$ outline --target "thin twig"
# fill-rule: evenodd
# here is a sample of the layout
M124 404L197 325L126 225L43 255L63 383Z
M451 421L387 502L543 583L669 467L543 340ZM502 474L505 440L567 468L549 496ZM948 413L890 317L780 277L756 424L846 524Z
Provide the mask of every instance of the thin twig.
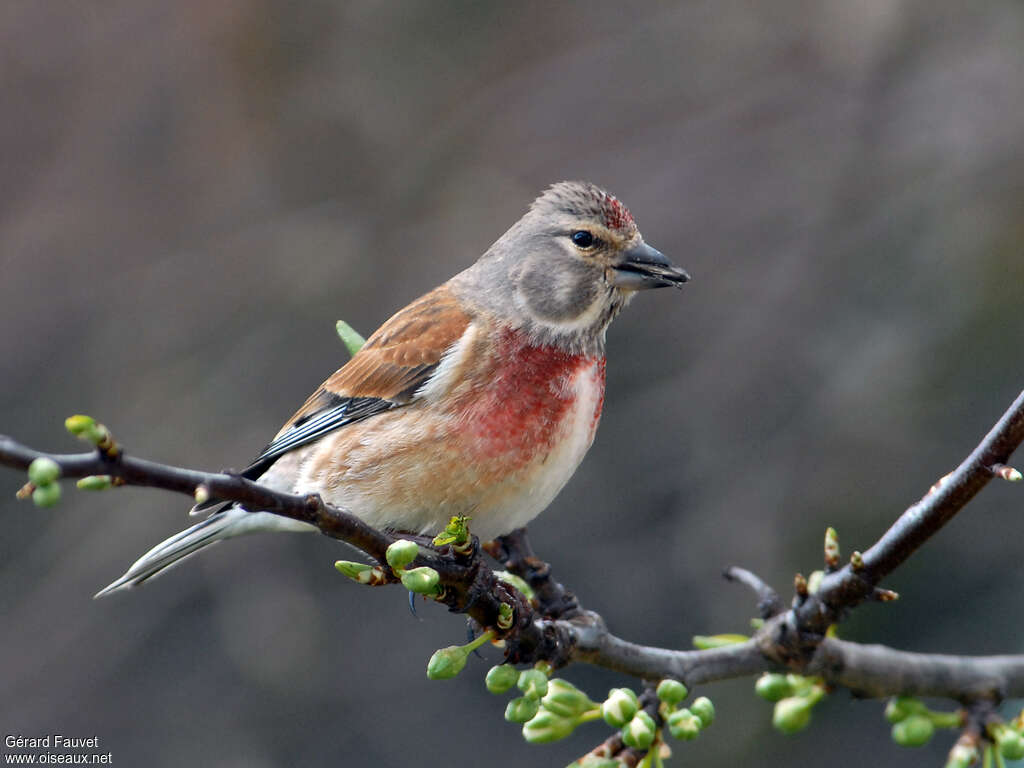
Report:
M746 586L756 593L758 599L757 606L759 614L764 620L779 614L785 609L782 601L776 590L751 571L737 566L731 566L723 574L726 579Z
M826 574L814 596L797 609L797 624L802 631L820 635L850 609L872 595L874 588L956 515L993 477L991 466L1005 463L1024 439L1024 391L1022 391L985 438L946 480L903 513L875 544L859 557L856 570L849 564L834 573Z
M414 563L437 569L445 592L442 599L453 611L466 613L482 626L495 629L502 604L514 607L512 626L495 634L505 641L508 661L524 663L547 659L556 667L578 660L652 681L671 676L691 685L780 669L821 675L828 682L845 686L866 697L908 693L972 701L1024 696L1024 656L964 657L910 653L880 646L867 646L825 638L825 630L852 607L875 593L878 581L890 573L948 521L993 477L992 466L1005 463L1024 438L1024 391L986 437L950 478L912 507L864 554L855 553L856 569L850 565L825 576L817 592L789 611L781 612L781 599L761 579L742 569L730 569L730 577L755 589L766 622L751 641L704 651L680 651L637 645L609 633L600 615L580 609L572 594L550 577L550 567L534 555L524 532L516 532L499 545L498 554L540 591L536 608L520 592L497 580L477 549L467 559L438 552L423 552ZM327 535L346 542L376 558L390 576L383 554L395 535L375 530L356 517L323 502L317 495L301 496L274 491L235 475L196 471L99 451L77 454L44 454L0 435L0 464L24 469L40 455L54 459L67 479L106 474L127 485L161 488L193 496L201 484L211 497L239 502L252 511L267 511L313 524Z

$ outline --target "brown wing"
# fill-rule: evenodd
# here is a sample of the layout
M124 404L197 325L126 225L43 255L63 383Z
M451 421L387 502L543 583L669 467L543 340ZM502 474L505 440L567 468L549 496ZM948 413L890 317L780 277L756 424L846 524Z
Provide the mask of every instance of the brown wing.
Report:
M471 318L462 310L448 288L441 286L406 306L382 325L349 362L327 379L308 401L293 417L289 424L321 408L325 398L332 396L347 398L381 398L401 404L409 401L414 393L429 377L447 349L461 337Z
M446 286L441 286L402 309L381 326L349 362L327 379L285 425L278 434L243 474L251 479L259 476L281 455L345 425L411 402L416 392L432 375L445 351L462 336L470 320Z

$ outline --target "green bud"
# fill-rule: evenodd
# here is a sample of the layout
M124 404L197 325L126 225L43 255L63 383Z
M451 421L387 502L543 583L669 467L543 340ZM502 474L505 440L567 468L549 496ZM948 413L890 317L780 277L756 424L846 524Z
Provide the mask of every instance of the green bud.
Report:
M667 720L670 734L675 738L684 741L689 741L697 738L702 728L700 719L688 708L683 708L671 713Z
M59 465L52 459L48 457L38 457L32 461L28 468L28 477L30 482L37 486L45 486L53 483L60 477L61 471Z
M793 687L788 680L786 675L773 673L766 673L759 678L755 686L755 693L760 697L769 701L776 702L793 694Z
M464 667L469 653L464 646L449 646L435 651L428 662L427 671L427 677L433 680L454 678Z
M98 425L94 419L86 415L76 414L65 419L65 426L68 432L77 437L81 437L91 430L95 430Z
M633 691L627 688L617 688L609 691L608 697L601 705L602 717L609 726L620 728L625 726L635 715L639 707L637 696Z
M914 697L906 696L898 696L890 699L885 710L885 718L890 723L895 724L904 720L912 715L924 715L928 711L924 703Z
M360 584L368 584L371 580L375 567L367 564L340 560L335 562L335 567L339 572Z
M512 605L508 603L499 603L498 617L496 623L499 629L507 630L512 626L514 618L514 609Z
M612 758L600 757L590 754L571 764L566 768L622 768L622 763Z
M465 544L469 539L469 533L468 522L471 518L467 516L452 516L441 533L434 537L432 543L436 546L443 546L449 544L457 546Z
M661 681L658 686L656 692L658 699L670 705L675 705L680 703L685 700L688 695L688 688L681 682L674 679L666 678Z
M198 484L194 491L194 499L197 505L205 504L210 498L209 488L204 484Z
M424 566L405 571L401 575L401 582L406 589L417 594L436 594L439 580L439 575L437 571L429 567Z
M649 748L653 742L656 735L657 727L652 717L646 711L639 711L621 730L623 742L626 746L638 749L645 750Z
M792 688L794 696L807 696L814 688L815 684L815 680L810 677L790 673L786 675L787 681Z
M935 728L931 720L924 715L916 714L908 717L894 724L891 730L892 739L898 745L906 747L920 747L928 743L934 734Z
M521 672L518 678L517 685L526 698L539 700L547 694L548 688L548 681L547 677L541 670L535 669L529 669Z
M715 709L713 703L706 697L699 697L691 704L689 708L694 715L700 720L702 728L706 728L713 723L715 715Z
M94 475L79 479L76 484L79 489L83 490L96 491L107 490L113 486L112 476L108 475Z
M976 747L957 743L950 751L945 768L967 768L979 760L979 753Z
M525 597L529 600L535 599L535 593L525 580L518 576L507 571L495 571L494 574L498 580L515 588Z
M58 503L61 497L61 486L55 482L37 487L33 492L32 497L34 504L38 507L53 507Z
M109 431L106 426L97 422L91 417L79 414L68 417L65 421L65 427L71 434L98 447L110 448L115 447Z
M519 673L511 664L502 664L491 668L488 672L485 679L485 683L487 690L494 694L501 694L506 692L512 688L516 683Z
M597 705L590 700L588 696L568 681L556 678L549 681L546 695L542 698L541 703L542 708L564 718L575 719L584 712L593 708Z
M524 697L520 697L512 700L508 703L505 714L506 722L525 723L533 718L539 710L540 704L538 699L532 699Z
M997 730L995 736L996 744L1001 755L1005 758L1011 760L1019 760L1024 759L1024 736L1015 730L1005 725Z
M336 322L336 332L346 347L350 355L353 356L358 352L365 343L365 339L349 325L343 319Z
M816 593L820 588L824 575L824 571L820 570L816 570L811 573L807 581L807 588L809 593L812 594Z
M807 727L811 720L812 701L804 697L788 697L782 699L775 704L773 716L773 726L782 733L789 735L797 733Z
M524 739L529 743L535 744L553 742L564 738L571 734L576 724L575 720L557 715L552 712L542 709L524 725L522 731Z
M748 636L734 633L725 633L709 636L697 635L692 638L692 643L694 647L700 650L708 650L746 642L750 639Z
M387 549L385 555L386 560L391 567L396 571L400 571L415 560L419 553L419 548L415 542L408 540L403 539L393 542Z

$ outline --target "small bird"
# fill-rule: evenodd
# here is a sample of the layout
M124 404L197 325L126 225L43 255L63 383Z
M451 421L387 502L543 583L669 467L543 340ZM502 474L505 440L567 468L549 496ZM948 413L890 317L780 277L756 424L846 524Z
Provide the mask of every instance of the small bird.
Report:
M605 397L605 333L610 322L639 290L681 285L690 277L644 241L629 211L618 199L588 182L560 182L549 187L531 205L529 211L468 268L387 319L355 355L316 390L242 475L276 490L304 494L313 493L377 528L422 534L438 532L454 514L469 516L472 531L485 541L527 524L550 504L576 470L593 441ZM209 517L152 548L96 597L138 584L205 547L223 539L257 531L315 531L314 526L265 512L249 512L236 504L211 501L195 506L193 514L213 509Z

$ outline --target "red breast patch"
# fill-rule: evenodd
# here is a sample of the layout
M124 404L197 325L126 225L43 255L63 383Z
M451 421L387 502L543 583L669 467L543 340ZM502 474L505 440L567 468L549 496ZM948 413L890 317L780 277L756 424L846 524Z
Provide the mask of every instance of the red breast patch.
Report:
M562 422L574 405L579 394L574 379L585 367L594 367L594 375L599 391L590 429L595 429L600 415L604 389L604 357L572 354L553 346L531 346L523 333L507 330L500 335L487 386L475 396L460 414L464 435L476 438L477 449L490 458L507 457L510 471L525 464L537 455L548 452L562 435Z

